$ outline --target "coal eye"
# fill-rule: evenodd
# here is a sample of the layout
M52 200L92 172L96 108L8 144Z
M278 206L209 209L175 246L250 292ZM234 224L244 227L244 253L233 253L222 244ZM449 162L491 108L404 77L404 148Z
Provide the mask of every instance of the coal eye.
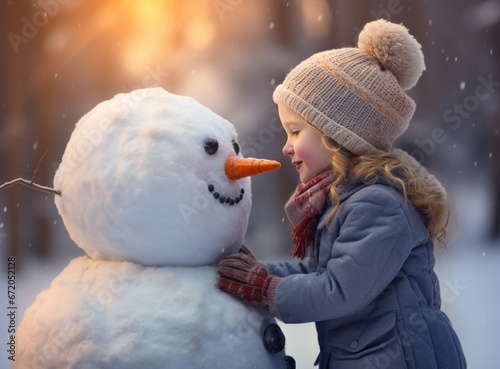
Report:
M237 155L238 155L240 151L240 147L238 143L233 141L233 147L236 154Z
M207 154L212 155L213 155L217 152L219 145L217 140L212 138L209 138L204 141L204 148Z

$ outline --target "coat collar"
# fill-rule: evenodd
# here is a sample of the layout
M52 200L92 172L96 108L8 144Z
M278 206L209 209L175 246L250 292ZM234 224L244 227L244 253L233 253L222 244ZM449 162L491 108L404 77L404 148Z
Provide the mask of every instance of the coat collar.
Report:
M437 178L429 172L409 154L399 149L395 149L391 151L400 156L402 161L411 168L412 172L420 183L419 185L426 189L428 196L426 197L428 202L426 205L434 207L435 215L432 221L433 222L432 229L437 230L446 227L449 219L449 208L446 191ZM347 180L343 184L339 185L338 190L340 201L343 202L354 193L367 186L369 186L361 181L352 178ZM391 180L382 174L374 184L380 184L391 187L399 191L398 186ZM325 213L320 220L319 226L323 227L328 213L328 209L333 208L333 203L330 198L326 203ZM427 216L422 217L426 219L424 223L428 224Z

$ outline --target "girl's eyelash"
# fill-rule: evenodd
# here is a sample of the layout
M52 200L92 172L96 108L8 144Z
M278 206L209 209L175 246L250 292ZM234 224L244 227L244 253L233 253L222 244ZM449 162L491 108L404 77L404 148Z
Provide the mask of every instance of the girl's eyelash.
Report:
M291 135L294 136L298 135L300 131L293 131L292 130Z

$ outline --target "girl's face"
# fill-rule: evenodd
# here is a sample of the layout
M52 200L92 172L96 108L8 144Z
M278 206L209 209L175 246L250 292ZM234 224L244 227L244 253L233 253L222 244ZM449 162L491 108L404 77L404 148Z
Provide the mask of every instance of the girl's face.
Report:
M282 150L284 155L290 157L298 172L302 183L306 183L315 176L326 170L331 168L331 152L322 144L321 136L317 131L313 130L309 124L300 116L288 107L280 103L278 109L281 122L287 134L287 140Z

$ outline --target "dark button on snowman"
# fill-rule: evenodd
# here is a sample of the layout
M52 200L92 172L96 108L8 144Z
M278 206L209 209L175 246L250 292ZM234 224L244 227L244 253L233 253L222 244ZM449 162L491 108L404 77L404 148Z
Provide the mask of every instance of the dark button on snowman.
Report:
M88 255L73 260L53 281L49 289L40 293L32 306L27 309L18 332L18 355L12 368L159 368L285 368L284 337L271 316L247 306L216 288L216 264L223 256L239 251L247 226L251 204L250 174L262 172L280 166L274 162L241 158L235 129L230 123L190 98L174 95L160 88L138 90L120 95L99 104L79 121L69 141L54 180L54 187L62 193L54 201L71 237Z

